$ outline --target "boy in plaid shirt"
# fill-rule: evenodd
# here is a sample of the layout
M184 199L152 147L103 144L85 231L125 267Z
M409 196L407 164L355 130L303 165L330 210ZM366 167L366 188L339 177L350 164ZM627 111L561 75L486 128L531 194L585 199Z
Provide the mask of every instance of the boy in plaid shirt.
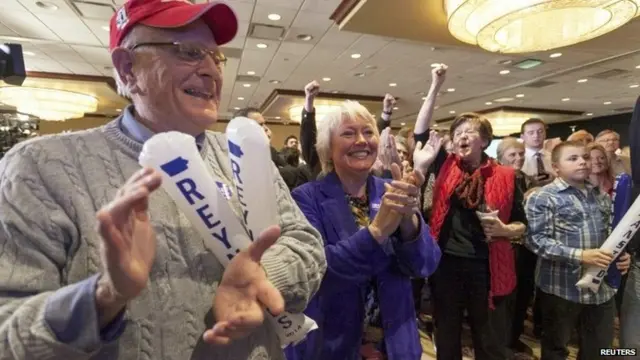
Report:
M587 182L591 167L589 153L581 143L565 142L556 146L552 153L552 165L558 176L553 182L543 187L528 199L526 208L529 228L526 244L538 257L536 273L536 284L540 291L542 322L542 360L565 360L568 354L567 347L572 332L577 322L580 335L580 360L599 359L599 349L612 346L615 306L613 298L616 290L604 282L596 294L590 290L577 288L575 284L581 278L583 266L595 266L607 268L613 258L611 253L599 249L608 236L608 227L611 210L611 200L607 194L601 193ZM616 265L624 273L628 270L630 257L626 253Z

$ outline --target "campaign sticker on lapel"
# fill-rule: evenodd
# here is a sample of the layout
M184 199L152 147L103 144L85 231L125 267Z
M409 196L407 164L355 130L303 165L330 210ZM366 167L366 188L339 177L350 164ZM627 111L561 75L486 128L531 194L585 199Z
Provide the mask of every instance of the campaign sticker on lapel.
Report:
M380 208L381 204L379 203L373 203L371 206L372 209L378 211Z
M229 200L231 199L233 195L233 191L231 187L227 185L222 182L218 181L216 181L216 184L221 193L225 198L225 199Z

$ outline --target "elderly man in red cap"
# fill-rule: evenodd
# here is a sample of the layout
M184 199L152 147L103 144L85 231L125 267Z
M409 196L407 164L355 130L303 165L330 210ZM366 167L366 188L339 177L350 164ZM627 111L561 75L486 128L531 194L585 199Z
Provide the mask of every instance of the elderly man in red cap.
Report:
M264 308L275 314L285 311L301 312L319 286L326 267L321 238L293 202L281 177L276 187L280 226L265 231L245 250L238 253L224 269L213 254L208 252L201 236L164 191L159 190L161 176L153 170L139 167L137 159L144 142L157 132L178 131L193 136L215 181L230 187L233 183L224 135L206 130L218 119L225 58L219 47L233 39L237 31L237 19L231 8L221 2L195 5L185 0L130 0L115 14L111 22L110 49L120 92L133 102L120 117L102 127L74 133L39 138L16 146L0 162L0 345L0 359L42 360L47 359L229 359L284 359L279 340L273 328L264 321ZM240 210L237 195L231 195L230 204Z

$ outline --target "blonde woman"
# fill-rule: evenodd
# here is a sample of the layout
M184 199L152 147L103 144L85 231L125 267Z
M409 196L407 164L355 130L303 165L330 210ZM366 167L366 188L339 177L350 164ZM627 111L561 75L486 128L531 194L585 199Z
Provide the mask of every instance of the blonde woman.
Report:
M570 135L567 139L567 141L578 142L582 143L586 146L594 141L594 138L592 134L585 130L578 130Z
M591 172L589 178L589 182L594 186L598 187L602 193L606 193L612 195L615 180L611 167L609 158L605 149L603 146L596 143L592 143L587 146L591 161Z
M402 178L397 164L392 165L394 181L387 181L372 175L371 170L379 152L379 135L374 118L364 107L356 102L347 101L317 124L317 136L316 147L324 176L321 180L304 184L293 191L292 196L311 224L322 234L327 258L327 272L318 292L304 312L317 322L319 329L311 333L305 341L298 345L287 349L287 360L352 359L382 357L391 360L419 360L422 353L413 302L410 277L428 277L437 267L440 257L440 251L419 211L420 187L425 179L419 171L414 171L415 182L407 181L411 176ZM440 146L425 147L426 168L433 161Z

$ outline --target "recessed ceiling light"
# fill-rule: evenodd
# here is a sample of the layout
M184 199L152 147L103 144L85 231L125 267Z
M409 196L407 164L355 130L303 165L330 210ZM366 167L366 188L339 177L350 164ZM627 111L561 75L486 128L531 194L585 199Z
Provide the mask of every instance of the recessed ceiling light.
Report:
M100 27L105 31L110 31L110 27L105 25L105 26Z
M513 60L508 59L506 60L502 60L498 62L498 64L503 65L511 65L513 62Z
M454 88L449 88L448 87L447 92L455 92L456 89Z
M243 84L243 86L247 88L251 87L251 84L247 83Z
M268 15L268 19L273 21L277 21L281 19L281 16L279 14L273 13Z
M239 97L236 99L241 101L245 99L244 97Z
M334 90L332 91L331 92L331 93L336 94L340 93L340 91L338 90Z
M519 62L513 65L516 67L520 69L525 70L531 69L540 65L544 63L540 60L536 59L526 59L524 60Z
M364 77L365 75L365 73L355 73L354 76L357 77Z
M426 100L427 98L428 97L424 96L423 95L422 100Z
M494 103L490 102L485 102L485 105L491 105Z
M628 87L632 88L638 88L640 85L636 84L633 84Z
M36 6L37 6L44 9L52 11L58 10L58 6L50 2L44 1L37 1L35 2Z
M26 55L31 56L35 56L35 53L28 51L23 51L23 54Z
M389 83L389 86L391 87L395 87L398 85L395 83Z
M505 97L496 99L492 100L495 102L507 102L512 101L515 99L508 97Z
M236 110L240 110L240 108L239 107L235 107L232 109Z
M607 105L609 105L613 102L609 101L606 101L602 104Z
M570 98L562 98L561 101L566 102L566 101L570 101Z
M331 78L329 77L323 77L322 80L326 82L331 81Z
M274 84L278 84L281 82L278 80L270 80L269 83Z
M118 112L121 112L123 110L119 108L115 110Z
M553 53L548 56L551 58L557 58L563 55L561 54L563 53Z
M588 81L588 79L580 79L576 81L579 83L584 83Z
M351 58L356 59L360 58L361 56L361 54L357 53L353 53L355 54L351 54Z
M516 98L522 98L526 96L523 94L516 94Z
M592 113L587 113L584 115L588 116L592 116L594 114Z
M448 112L451 114L455 114L455 112L456 111L452 110Z
M261 49L267 48L269 46L266 44L262 43L258 43L256 46Z
M313 36L308 34L299 34L295 37L299 40L304 41L309 41L313 39Z
M407 123L403 122L399 124L402 126L405 126L406 124Z
M394 110L398 110L400 108L396 107L391 108Z
M247 75L255 75L255 71L247 71Z
M509 74L510 72L510 70L501 70L499 73L499 74L504 75Z
M438 63L432 63L431 66L432 67L434 68L439 66L442 64Z
M282 118L280 116L276 116L274 117L276 120L280 120Z
M640 69L640 65L638 65L634 68L639 69Z

